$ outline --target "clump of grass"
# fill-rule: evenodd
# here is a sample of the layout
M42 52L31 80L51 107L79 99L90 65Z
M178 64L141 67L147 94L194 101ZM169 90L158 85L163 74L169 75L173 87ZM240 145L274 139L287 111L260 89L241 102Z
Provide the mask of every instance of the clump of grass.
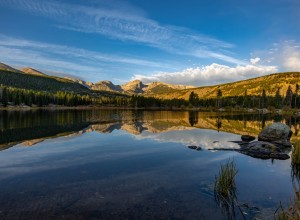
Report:
M287 209L283 208L282 204L280 204L279 211L279 212L277 215L277 219L282 220L299 220L300 218L300 198L299 185L297 188L294 184L294 191L295 193L293 201L291 203ZM278 209L277 211L274 213L277 213Z
M294 181L295 177L299 182L300 180L300 141L296 141L298 142L295 142L293 148L291 158L291 164L292 178Z
M227 200L231 198L236 197L236 190L235 177L238 172L236 168L236 166L233 160L229 160L226 164L222 165L218 176L216 176L215 180L214 191L216 196L224 199Z
M219 175L215 177L214 190L215 199L219 206L224 210L228 217L228 219L235 218L235 207L237 203L236 200L236 189L235 176L237 175L238 171L234 162L234 160L229 160L226 164L222 165L221 166L219 173ZM242 215L243 215L242 211L238 205L237 206L240 210Z
M293 183L294 193L294 197L291 201L287 208L284 208L280 202L280 207L275 211L276 217L274 218L281 220L296 220L300 219L300 141L298 141L294 143L293 149L291 157L291 174Z

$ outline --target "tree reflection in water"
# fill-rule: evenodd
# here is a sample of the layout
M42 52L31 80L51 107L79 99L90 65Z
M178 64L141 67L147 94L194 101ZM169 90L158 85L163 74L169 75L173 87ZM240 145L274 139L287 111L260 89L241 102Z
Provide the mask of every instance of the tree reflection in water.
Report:
M192 127L197 124L198 124L198 114L200 114L196 111L189 111L189 122Z

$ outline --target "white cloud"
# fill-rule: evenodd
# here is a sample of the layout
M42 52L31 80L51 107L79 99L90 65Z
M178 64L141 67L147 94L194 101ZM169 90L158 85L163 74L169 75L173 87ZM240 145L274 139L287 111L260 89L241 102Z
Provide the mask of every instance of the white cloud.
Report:
M161 49L168 52L182 55L186 55L207 58L215 58L227 62L237 64L242 64L242 61L230 56L226 50L235 46L230 43L194 32L188 29L180 27L163 25L151 19L145 17L141 11L131 6L126 6L123 2L121 7L117 7L107 1L99 5L89 6L83 5L69 4L47 0L29 0L25 1L21 0L0 0L0 5L19 9L40 16L48 17L54 20L59 24L56 27L79 32L95 33L107 36L111 38L126 41L132 41Z
M299 42L292 40L286 40L281 42L275 43L272 44L271 47L265 50L260 51L256 51L252 54L258 56L261 58L260 63L266 64L269 65L274 65L278 66L280 71L295 71L300 72L300 42Z
M250 78L257 77L276 72L278 71L277 67L275 66L240 65L233 67L214 63L208 66L193 68L189 68L179 72L164 72L156 73L152 75L136 75L132 78L141 80L145 83L155 81L160 81L168 83L177 84L192 85L199 86L210 85L247 79Z
M282 63L283 68L287 71L299 71L300 73L300 50L298 46L285 46L283 52L283 56L281 57Z
M254 58L251 58L250 60L251 64L255 65L256 64L260 62L260 58L258 57Z

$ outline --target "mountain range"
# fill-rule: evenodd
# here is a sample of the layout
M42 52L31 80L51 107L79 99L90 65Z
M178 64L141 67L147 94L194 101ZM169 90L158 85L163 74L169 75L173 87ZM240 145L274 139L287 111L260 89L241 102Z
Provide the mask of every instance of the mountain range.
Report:
M86 82L82 80L70 78L66 78L68 79L85 86L90 89L96 91L103 91L118 92L130 95L133 94L149 94L167 92L172 92L176 91L181 90L196 88L195 86L175 85L165 83L161 82L152 82L148 84L144 84L142 81L138 80L133 80L127 83L120 85L116 85L111 82L112 81L107 80L101 81L96 83Z
M212 98L216 97L216 93L220 89L224 97L229 96L243 96L246 91L248 95L260 95L263 89L270 95L274 96L278 88L283 95L290 84L294 91L296 84L300 84L300 72L296 72L276 73L265 76L229 83L211 86L199 87L180 85L174 85L161 82L153 82L146 84L139 80L134 80L121 85L116 85L107 80L96 83L88 82L78 79L50 76L38 70L28 67L23 68L19 70L11 67L5 63L0 63L0 84L13 87L20 88L53 92L62 91L73 92L82 94L101 93L116 95L128 95L137 94L150 97L150 96L167 99L178 98L188 99L190 94L192 91L197 94L201 98Z

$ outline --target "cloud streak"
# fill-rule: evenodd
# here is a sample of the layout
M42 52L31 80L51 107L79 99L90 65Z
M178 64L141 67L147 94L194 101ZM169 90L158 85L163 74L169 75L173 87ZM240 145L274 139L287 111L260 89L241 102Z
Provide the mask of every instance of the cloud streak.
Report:
M200 86L212 85L229 82L242 80L261 76L279 71L276 66L265 66L245 65L243 66L239 65L235 67L231 67L224 65L217 64L213 63L213 64L206 66L193 68L189 68L179 72L163 72L157 73L150 75L136 75L132 78L141 80L145 82L161 81L166 83L191 85Z
M15 64L29 66L27 65L32 65L32 67L55 72L62 72L76 75L76 77L88 80L101 79L104 77L108 77L109 71L120 71L121 68L124 69L128 66L155 68L170 68L174 65L132 57L107 54L97 52L74 47L46 43L15 38L10 37L0 34L0 57L2 57L2 62L8 62L8 64ZM100 73L101 75L96 75Z
M32 0L23 1L21 0L0 0L0 5L26 11L36 15L50 18L59 23L56 27L79 32L94 33L107 36L111 38L126 41L132 41L136 43L153 47L172 53L204 58L212 58L235 64L246 64L244 61L231 57L227 50L235 47L230 43L226 42L207 36L196 33L188 29L180 27L163 25L151 19L147 18L137 9L133 7L127 6L120 8L115 8L112 3L105 2L98 5L92 6L69 4L54 1Z

